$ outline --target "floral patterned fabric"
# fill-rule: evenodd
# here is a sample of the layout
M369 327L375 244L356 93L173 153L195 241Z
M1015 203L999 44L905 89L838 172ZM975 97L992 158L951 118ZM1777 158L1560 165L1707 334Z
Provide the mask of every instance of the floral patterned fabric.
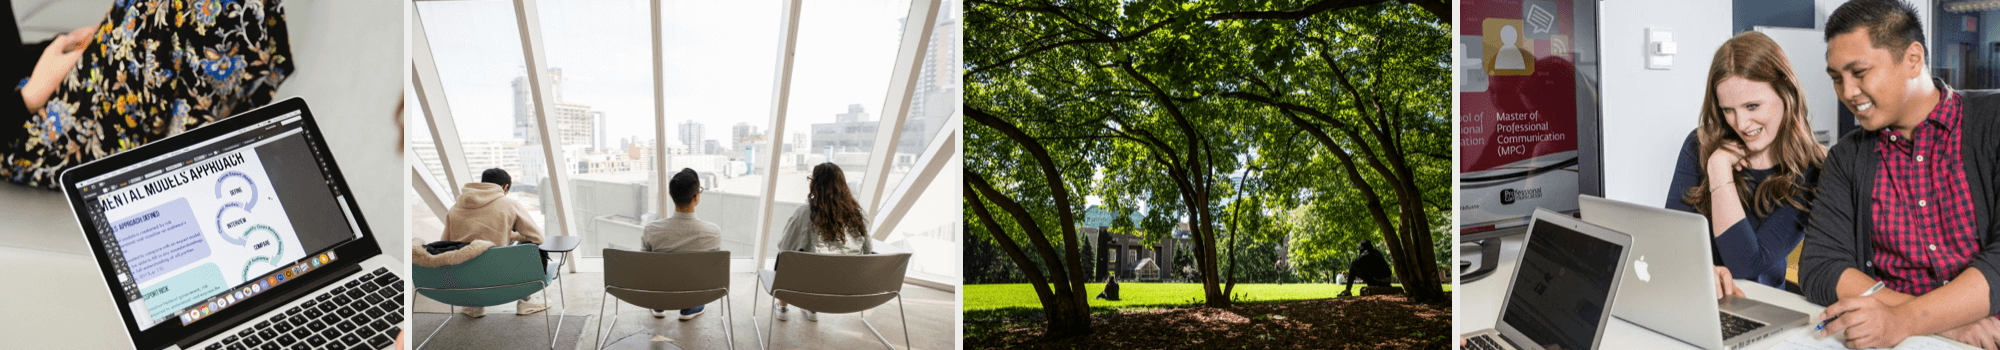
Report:
M192 129L271 102L277 86L292 73L291 54L282 6L278 0L117 0L79 61L43 109L32 114L23 125L2 127L24 127L28 135L18 140L0 140L0 177L12 182L53 189L62 170Z

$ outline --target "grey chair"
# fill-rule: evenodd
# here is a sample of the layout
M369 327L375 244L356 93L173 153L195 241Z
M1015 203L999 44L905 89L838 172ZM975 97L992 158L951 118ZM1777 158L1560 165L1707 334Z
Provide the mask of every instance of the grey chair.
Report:
M719 299L723 300L724 327L728 344L733 350L733 332L728 299L728 273L730 252L722 251L662 253L650 252L639 252L608 248L603 250L605 288L604 293L620 301L644 308L658 310L678 310L704 305ZM619 307L613 306L612 316L608 317L614 330ZM611 338L607 334L597 342L601 350ZM600 305L600 315L604 305L614 304L609 297ZM604 321L600 321L599 334L604 334Z
M854 313L872 309L894 299L898 302L900 319L904 327L905 345L910 344L906 318L900 294L911 253L856 255L839 255L786 251L779 254L773 270L758 270L759 291L798 308L826 314L839 314ZM895 348L863 317L863 324L888 348ZM753 328L757 322L758 297L753 297ZM759 338L761 346L771 343L769 331ZM775 329L775 316L770 325Z

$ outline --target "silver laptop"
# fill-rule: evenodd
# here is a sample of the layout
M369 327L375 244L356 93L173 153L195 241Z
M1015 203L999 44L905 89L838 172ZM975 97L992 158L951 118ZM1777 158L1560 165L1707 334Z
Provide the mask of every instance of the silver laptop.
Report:
M1612 301L1618 292L1619 276L1625 271L1631 238L1625 234L1586 223L1563 214L1537 208L1532 216L1516 269L1505 296L1500 319L1494 328L1464 334L1466 349L1515 349L1532 350L1551 349L1580 350L1597 349L1611 314Z
M292 98L64 171L59 182L98 262L106 286L135 349L385 349L405 327L405 283L396 272L404 265L382 253L303 100Z
M1810 316L1801 312L1744 298L1729 298L1717 300L1709 224L1706 218L1697 214L1582 195L1580 199L1580 209L1585 221L1629 234L1634 242L1633 272L1625 275L1620 294L1629 302L1615 304L1613 313L1616 317L1704 349L1734 349L1782 330L1807 324Z

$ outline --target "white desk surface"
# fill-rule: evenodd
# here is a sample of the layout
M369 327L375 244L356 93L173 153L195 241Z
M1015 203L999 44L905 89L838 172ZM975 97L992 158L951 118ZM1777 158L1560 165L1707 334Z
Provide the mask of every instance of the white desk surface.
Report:
M1455 286L1454 324L1457 331L1462 332L1491 328L1498 322L1500 309L1508 282L1513 276L1525 235L1503 237L1500 260L1492 274L1480 280ZM1599 349L1699 349L1693 345L1685 343L1614 317L1610 319ZM1751 299L1815 315L1825 308L1810 302L1803 296L1745 280L1738 280L1737 284ZM1810 331L1810 327L1798 327L1778 333L1747 345L1743 350L1759 350L1770 349L1793 337ZM1963 349L1977 349L1942 337L1931 336ZM1461 254L1475 255L1479 252L1460 249ZM1613 302L1630 302L1628 299Z

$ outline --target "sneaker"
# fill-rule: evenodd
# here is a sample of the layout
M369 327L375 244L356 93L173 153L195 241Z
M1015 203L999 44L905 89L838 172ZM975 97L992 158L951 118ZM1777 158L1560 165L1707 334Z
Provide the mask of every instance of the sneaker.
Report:
M470 317L475 318L479 318L485 316L484 307L461 307L461 313Z
M805 319L809 321L816 322L818 321L817 312L802 309L801 312Z
M546 304L538 294L525 299L523 299L517 302L517 315L528 315L547 310Z
M690 320L705 313L705 304L694 308L681 310L679 320L684 321Z
M774 311L776 315L777 320L782 321L787 321L788 319L786 312L788 308L782 305L774 305Z
M651 310L651 315L655 318L664 318L667 316L666 315L663 310Z

